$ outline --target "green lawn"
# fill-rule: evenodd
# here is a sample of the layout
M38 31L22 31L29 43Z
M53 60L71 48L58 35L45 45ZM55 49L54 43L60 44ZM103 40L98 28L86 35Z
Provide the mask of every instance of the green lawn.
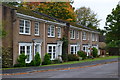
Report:
M56 64L44 65L39 66L39 67L46 66L61 65L68 64L72 64L85 62L95 61L100 60L104 60L109 59L118 58L118 56L105 56L107 57L102 57L91 59L87 59L79 61L75 61L65 62L60 64ZM15 69L15 68L3 68L3 70L10 69ZM27 67L16 67L16 69L18 68L29 68Z

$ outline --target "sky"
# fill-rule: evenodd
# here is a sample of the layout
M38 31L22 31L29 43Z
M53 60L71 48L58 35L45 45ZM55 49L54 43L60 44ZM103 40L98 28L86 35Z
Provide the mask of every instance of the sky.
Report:
M76 8L74 9L77 9L84 6L87 7L88 7L93 11L95 12L93 13L97 13L97 18L100 19L101 19L100 24L99 26L101 26L98 28L103 29L104 29L107 15L111 13L113 8L116 8L117 5L120 0L74 0L74 2L72 6Z

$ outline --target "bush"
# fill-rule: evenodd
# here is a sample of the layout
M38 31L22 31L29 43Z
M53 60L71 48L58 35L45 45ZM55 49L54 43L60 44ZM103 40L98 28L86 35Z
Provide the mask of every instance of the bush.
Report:
M54 64L63 63L58 59L54 59L56 60L52 60L51 63Z
M44 62L43 60L42 64L45 65L51 64L50 56L47 52L44 57Z
M34 60L30 61L32 62L26 64L26 66L35 66Z
M15 64L14 67L20 67L20 64Z
M28 57L23 53L21 54L20 54L17 60L20 66L21 67L25 67L26 66L25 59Z
M92 55L93 57L97 57L98 55L98 51L94 46L92 49Z
M2 67L5 68L13 67L13 56L12 52L13 54L12 50L14 50L10 47L4 47L0 48L0 54L1 52L0 56L2 56L2 61L1 59L2 63Z
M34 61L30 64L34 65L33 64L36 66L39 66L41 63L40 54L37 52L35 56Z
M79 61L79 57L74 54L69 54L68 57L68 61Z
M83 60L86 59L87 55L86 52L82 51L79 51L77 52L78 56L82 57Z
M66 54L68 53L64 54L61 56L63 61L66 62L68 61L68 54Z

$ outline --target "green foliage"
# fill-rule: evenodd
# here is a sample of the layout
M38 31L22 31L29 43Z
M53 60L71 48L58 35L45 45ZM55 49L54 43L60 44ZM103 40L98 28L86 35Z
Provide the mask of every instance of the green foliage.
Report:
M97 57L98 55L98 51L94 46L92 49L92 55L93 57Z
M78 18L77 22L81 25L89 27L94 29L98 29L97 28L99 25L100 20L97 19L97 14L93 12L90 8L82 7L80 8L75 11L77 15L77 20Z
M56 60L52 60L51 63L54 64L63 63L58 59L54 59Z
M20 54L17 60L20 65L20 67L25 67L26 66L25 59L27 59L27 56L23 53L21 54Z
M2 67L6 68L11 67L12 67L13 63L12 64L13 60L12 53L12 48L8 47L5 48L5 47L0 48L2 49L0 52L2 52ZM0 53L0 55L1 55L1 54Z
M68 51L67 52L68 48L68 39L65 37L64 36L61 40L63 41L62 50L62 59L64 62L68 61L68 53L67 55Z
M45 65L51 64L50 56L47 52L44 57L44 60L42 64Z
M40 54L37 52L35 56L34 63L35 66L39 66L41 63Z
M22 7L26 9L28 9L35 10L48 15L58 18L63 20L67 20L73 22L77 19L75 19L76 17L76 16L74 12L74 10L71 5L70 3L66 2L28 2L24 3L21 3Z
M68 61L79 61L79 57L77 55L73 54L68 54Z
M83 60L86 59L87 55L86 52L82 51L79 51L77 52L78 56L82 57Z
M113 43L113 45L112 46L115 46L115 45L118 46L118 44L115 44L117 40L117 41L120 40L120 34L119 33L120 33L120 6L118 4L116 8L112 10L111 14L109 14L106 19L106 30L107 30L107 33L106 33L106 41L107 43L110 43L110 44ZM110 46L111 46L111 45Z

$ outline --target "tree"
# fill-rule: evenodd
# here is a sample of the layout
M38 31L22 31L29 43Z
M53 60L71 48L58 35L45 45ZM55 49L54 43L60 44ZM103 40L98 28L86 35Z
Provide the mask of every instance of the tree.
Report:
M19 7L22 7L26 9L31 9L32 10L39 11L40 12L48 15L54 17L64 20L70 21L71 22L75 22L76 18L75 20L76 16L74 12L74 8L71 6L70 2L25 2L20 4L21 6Z
M107 32L106 35L106 42L109 43L112 41L113 43L120 40L120 5L116 5L118 6L116 8L112 10L111 14L108 15L106 19ZM119 44L118 43L118 45L119 45Z
M97 14L93 12L90 8L82 7L80 8L75 11L77 15L77 23L83 26L86 26L94 29L98 29L97 28L99 25L100 20L97 19Z

